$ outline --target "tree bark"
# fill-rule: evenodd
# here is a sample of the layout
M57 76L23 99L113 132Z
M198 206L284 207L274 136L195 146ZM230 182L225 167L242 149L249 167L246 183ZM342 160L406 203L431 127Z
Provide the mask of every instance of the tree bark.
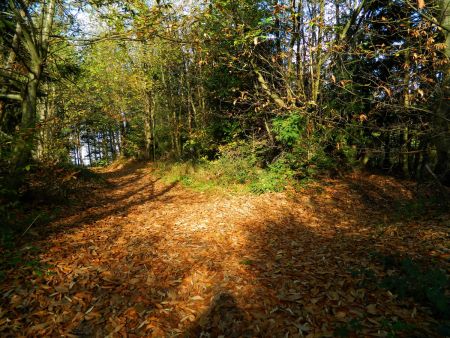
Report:
M444 185L450 185L450 128L449 124L450 116L450 67L449 63L450 59L450 0L441 0L442 20L441 25L447 30L444 30L446 47L445 50L445 55L447 59L447 64L445 65L444 78L440 91L439 100L435 110L435 124L436 136L434 137L437 157L437 163L434 171Z
M152 160L152 153L153 153L152 149L153 141L152 118L152 100L151 93L150 91L146 91L145 96L146 96L145 107L144 125L145 145L145 149L144 158L147 160Z
M39 34L34 28L34 24L32 20L24 7L16 8L11 0L10 3L12 6L20 29L22 42L29 55L29 60L27 82L24 91L21 109L22 114L21 123L21 134L14 150L14 154L13 159L16 169L24 166L30 162L35 139L36 110L38 90L44 65L46 61L49 45L49 37L52 29L54 16L55 12L56 0L50 0L45 7L41 19L40 17L41 29Z

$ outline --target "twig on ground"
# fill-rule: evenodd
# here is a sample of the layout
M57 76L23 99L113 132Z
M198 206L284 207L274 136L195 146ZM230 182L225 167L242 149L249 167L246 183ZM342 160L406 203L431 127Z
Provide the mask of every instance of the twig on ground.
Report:
M36 221L41 215L40 213L39 215L35 217L35 218L32 222L22 234L20 237L23 237L29 230Z

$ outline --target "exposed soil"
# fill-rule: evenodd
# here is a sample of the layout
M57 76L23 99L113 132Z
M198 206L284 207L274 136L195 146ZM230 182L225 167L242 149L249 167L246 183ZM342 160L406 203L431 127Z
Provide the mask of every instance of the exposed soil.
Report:
M42 268L39 273L35 267L18 266L9 270L0 285L0 336L85 337L220 337L261 337L386 336L390 334L423 337L443 336L437 328L441 319L428 307L412 298L397 296L377 283L389 272L374 258L386 255L434 263L448 271L448 215L426 216L416 220L404 220L394 210L394 206L409 202L414 197L414 186L391 178L360 174L334 180L324 180L302 191L256 195L195 192L179 186L163 184L153 173L150 165L134 164L126 167L105 170L101 173L107 180L106 186L99 186L76 207L67 208L62 217L42 230L36 229L25 237L27 244L21 249L25 257L34 257ZM396 322L413 329L404 331L395 328Z

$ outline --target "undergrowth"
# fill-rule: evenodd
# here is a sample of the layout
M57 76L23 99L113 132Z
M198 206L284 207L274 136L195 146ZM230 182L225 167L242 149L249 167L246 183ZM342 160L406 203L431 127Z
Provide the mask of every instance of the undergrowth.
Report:
M280 157L271 163L265 163L260 160L259 154L262 150L256 146L251 147L243 144L231 144L221 148L220 156L212 162L204 158L194 161L168 163L166 162L157 164L160 176L168 183L179 182L185 186L198 190L203 191L226 189L237 192L248 192L258 194L269 192L279 192L285 189L289 185L294 183L294 179L296 172L291 167L284 157Z
M278 192L284 190L287 185L292 182L293 176L292 171L284 167L277 164L264 169L250 165L244 161L230 161L222 159L213 161L173 163L159 163L158 168L159 174L166 183L179 182L185 186L200 191L206 191L226 189L236 192L249 192L257 194L268 192Z
M39 277L50 273L48 269L52 267L51 265L43 263L36 258L42 250L35 246L29 246L19 247L17 240L18 237L16 233L10 229L2 229L0 232L0 283L4 281L8 276L8 272L12 269L16 269L20 268L28 270L33 275Z
M37 220L39 224L44 224L53 218L53 214L57 213L59 206L71 204L75 197L79 197L88 192L90 188L103 182L102 177L88 169L66 164L50 166L37 165L30 165L20 170L20 180L16 179L11 179L11 177L17 177L17 172L13 175L6 170L0 172L0 232L3 229L12 229L19 232L33 222Z
M351 271L352 277L361 276L361 287L366 287L373 286L387 290L400 299L411 299L418 304L429 309L429 310L438 321L436 328L438 332L444 336L450 336L450 299L449 278L445 271L438 266L435 262L416 261L408 257L402 257L395 255L388 255L373 251L370 255L372 261L381 267L381 275L370 268L361 268ZM383 318L382 325L389 337L406 336L414 336L415 326L397 319ZM336 331L337 336L348 337L350 333L360 333L354 325L344 325Z
M441 269L429 263L420 263L408 258L399 258L394 256L382 255L375 255L376 259L381 262L386 272L386 277L382 280L380 285L394 293L401 298L411 297L418 302L427 306L439 317L446 318L450 318L450 297L448 293L449 279L445 272Z
M439 321L437 329L444 336L450 335L450 301L449 277L444 270L432 262L420 262L407 257L402 257L377 253L372 253L371 256L374 261L381 265L385 275L379 279L372 270L366 270L361 273L368 282L375 282L378 286L386 289L401 299L412 299L419 304L428 308ZM404 326L400 324L388 325L393 333L400 331L406 331L413 328Z

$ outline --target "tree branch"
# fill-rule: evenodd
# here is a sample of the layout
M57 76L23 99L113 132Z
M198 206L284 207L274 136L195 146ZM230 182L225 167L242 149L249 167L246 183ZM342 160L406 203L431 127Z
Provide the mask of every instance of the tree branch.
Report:
M284 109L288 108L288 106L279 96L279 95L270 90L270 89L266 81L262 75L260 71L255 68L254 69L255 74L256 72L257 78L257 79L263 89L270 98L275 102L278 107Z
M20 94L14 94L10 93L4 94L0 93L0 98L2 99L6 99L18 101L23 101L23 99Z

